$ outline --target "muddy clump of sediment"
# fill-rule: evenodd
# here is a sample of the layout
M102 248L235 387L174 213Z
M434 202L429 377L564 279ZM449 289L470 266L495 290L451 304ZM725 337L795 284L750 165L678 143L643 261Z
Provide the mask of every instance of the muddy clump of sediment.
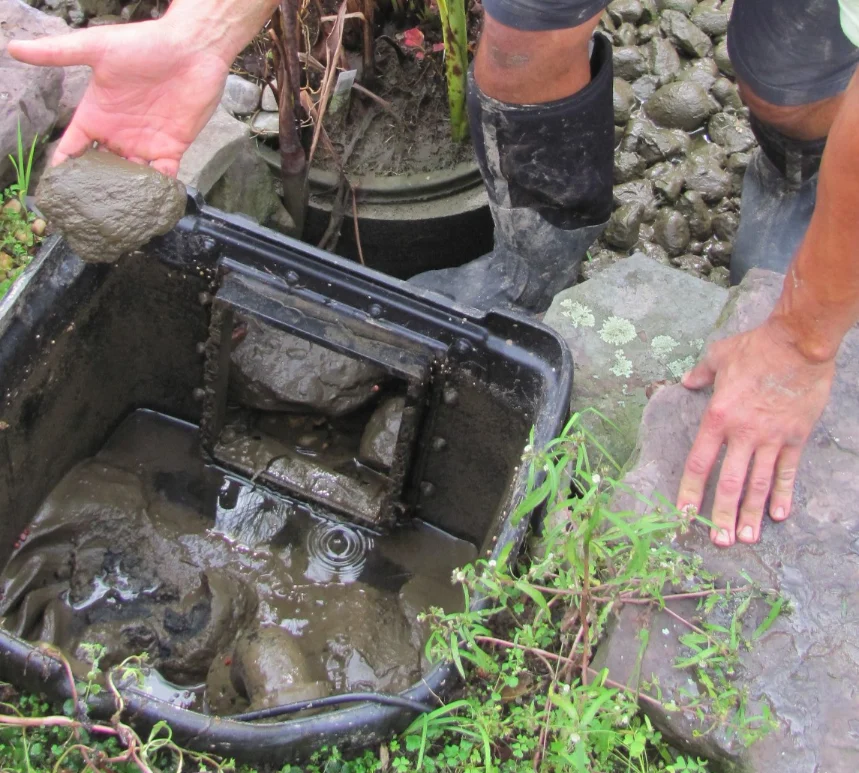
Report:
M49 220L53 230L61 233L75 252L86 262L113 263L122 255L140 248L156 236L165 234L175 226L185 213L186 191L182 183L151 168L130 162L109 152L91 150L77 158L73 158L44 172L36 192L36 204Z

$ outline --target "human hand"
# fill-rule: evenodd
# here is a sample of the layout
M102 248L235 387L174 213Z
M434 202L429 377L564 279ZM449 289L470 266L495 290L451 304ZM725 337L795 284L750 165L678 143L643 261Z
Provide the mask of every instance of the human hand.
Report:
M9 43L9 54L28 64L48 66L89 65L92 69L92 77L83 98L52 159L53 166L84 152L95 142L115 153L137 163L150 165L167 175L176 176L181 157L217 108L231 61L220 51L206 45L189 25L170 24L167 17L156 21L91 28L64 35Z
M711 344L702 362L683 377L682 385L695 390L715 384L715 388L685 466L677 502L678 508L700 510L706 483L723 445L728 446L719 477L711 519L714 525L710 535L714 544L725 547L736 542L753 543L759 539L764 508L769 497L769 515L775 521L782 521L789 517L796 474L802 450L828 399L834 375L834 359L821 362L811 361L794 346L787 329L771 317L757 329Z

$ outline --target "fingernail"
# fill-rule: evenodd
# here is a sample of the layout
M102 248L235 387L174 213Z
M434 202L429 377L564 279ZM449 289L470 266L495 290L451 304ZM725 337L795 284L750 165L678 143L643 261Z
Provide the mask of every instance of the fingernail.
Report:
M778 507L771 515L772 519L776 521L781 521L785 519L785 512L783 507Z
M751 542L754 538L754 532L752 527L747 525L740 530L739 536L740 540L746 542Z
M730 546L730 536L726 529L720 529L715 539L716 544L723 546Z

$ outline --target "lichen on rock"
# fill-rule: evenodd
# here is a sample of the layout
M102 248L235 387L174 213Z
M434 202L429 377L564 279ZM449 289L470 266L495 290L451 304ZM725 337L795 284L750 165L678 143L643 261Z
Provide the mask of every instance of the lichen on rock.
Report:
M632 341L636 336L636 330L633 324L628 320L624 318L615 316L611 316L604 321L599 334L600 338L606 343L616 346L622 346Z
M593 327L595 324L595 319L592 310L587 306L577 301L567 299L561 302L562 315L570 320L574 328L583 327Z

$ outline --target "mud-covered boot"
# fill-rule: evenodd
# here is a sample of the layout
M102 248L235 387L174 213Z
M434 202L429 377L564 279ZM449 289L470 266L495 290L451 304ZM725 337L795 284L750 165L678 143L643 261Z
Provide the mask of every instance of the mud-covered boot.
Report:
M731 283L737 285L751 268L756 267L785 273L805 234L815 206L819 168L825 140L802 141L789 138L751 116L751 126L760 146L755 152L744 176L739 227L735 238L730 267Z
M576 282L582 257L604 228L612 208L613 136L612 64L610 43L597 34L591 56L591 82L575 95L549 103L525 105L504 104L483 94L469 72L468 110L475 152L488 193L495 226L494 251L464 266L423 273L409 281L475 308L513 307L539 313L547 309L556 293Z

